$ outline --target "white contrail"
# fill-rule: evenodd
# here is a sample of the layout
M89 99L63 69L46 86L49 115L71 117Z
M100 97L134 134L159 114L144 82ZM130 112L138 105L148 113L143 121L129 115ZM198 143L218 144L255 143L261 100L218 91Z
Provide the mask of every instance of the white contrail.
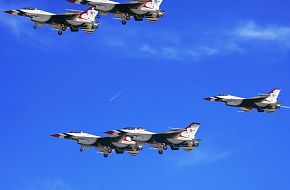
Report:
M281 108L283 108L290 109L290 107L288 106L281 106Z
M113 96L108 100L109 102L113 101L120 96L125 92L128 90L126 89L124 89L120 91Z

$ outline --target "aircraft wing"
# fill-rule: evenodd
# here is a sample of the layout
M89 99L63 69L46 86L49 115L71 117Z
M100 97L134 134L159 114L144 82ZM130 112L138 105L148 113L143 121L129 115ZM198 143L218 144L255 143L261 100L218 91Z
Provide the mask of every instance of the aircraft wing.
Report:
M176 129L172 130L165 132L154 134L152 136L150 140L152 142L168 141L167 140L167 138L171 138L175 137L181 133L184 129Z
M254 97L244 99L244 101L256 102L260 102L264 100L270 96L266 94L265 95L261 95Z
M182 132L184 129L180 129L182 128L178 129L180 128L176 129L173 129L169 131L165 132L159 133L159 135L163 135L168 136L176 135Z
M67 133L62 133L50 135L53 137L58 138L68 139L75 140L91 139L89 140L94 139L95 139L95 140L101 137L93 135L87 133L79 132L69 132Z
M100 137L91 134L80 132L69 132L67 133L63 133L55 134L51 135L52 137L65 139L74 140L79 144L89 147L97 142Z
M51 16L52 21L53 20L57 20L57 21L61 20L65 21L66 20L72 20L77 17L80 13L77 13L70 12L66 13L58 14Z
M59 23L60 22L65 23L66 20L72 20L78 16L80 14L75 12L70 12L59 14L55 14L43 11L42 11L39 13L25 12L24 10L18 9L20 10L14 10L4 11L9 14L21 16L25 16L29 17L34 21L42 22L46 22L51 19L51 20Z
M147 2L145 1L146 2L138 1L130 1L132 2L127 2L121 3L118 5L117 6L125 7L123 6L128 7L132 9L135 8L140 8L138 7L145 5L143 4Z
M43 13L32 13L26 12L20 9L16 10L12 10L4 11L8 14L22 16L30 17L31 19L36 18L38 18L40 20L47 20L51 18L51 17L55 15L51 13L46 12L48 13L47 14Z
M112 143L112 142L116 142L120 140L122 137L122 136L113 137L109 136L111 137L102 137L98 139L98 143L104 146L108 146L110 145L111 147Z
M116 147L111 143L119 141L124 136L112 137L103 137L92 135L87 133L79 132L70 132L68 133L62 133L50 135L53 137L58 138L68 139L77 141L78 144L87 145L98 147L103 146L111 147L113 149Z
M94 6L102 6L106 7L107 6L114 5L118 7L128 7L132 8L133 7L137 7L142 5L146 2L145 0L135 1L125 2L121 3L112 1L106 1L90 0L67 0L70 2L76 4L80 4Z
M141 0L137 1L133 1L121 3L119 4L124 5L142 5L147 2L146 1L146 0L141 1Z

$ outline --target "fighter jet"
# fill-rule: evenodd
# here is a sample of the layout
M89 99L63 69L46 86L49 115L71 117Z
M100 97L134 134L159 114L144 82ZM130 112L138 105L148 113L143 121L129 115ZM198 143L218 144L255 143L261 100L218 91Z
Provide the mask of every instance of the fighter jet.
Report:
M140 146L137 146L135 141L133 141L131 137L125 135L121 135L113 137L102 137L82 132L71 132L67 133L63 133L50 135L53 137L67 139L74 140L81 146L80 150L81 152L85 149L91 148L93 147L100 151L102 153L103 153L104 157L108 157L115 149L116 154L123 154L125 150L126 151L132 156L136 155L141 151L143 147L139 145Z
M67 0L72 3L93 6L98 10L101 15L106 15L110 13L112 13L116 18L120 19L122 24L125 25L127 21L131 19L132 17L137 21L141 21L145 18L146 19L150 22L155 22L164 15L165 11L161 10L160 11L160 6L163 0L140 0L123 3L107 0Z
M32 22L36 24L32 27L35 29L39 26L41 26L47 24L51 25L51 27L58 30L58 35L62 35L63 31L66 31L69 27L71 31L72 32L76 32L80 29L87 33L92 33L99 26L99 22L95 22L95 18L99 12L94 9L94 7L92 7L87 10L83 12L76 10L72 10L68 12L60 14L56 14L48 12L34 8L26 8L14 10L9 10L4 12L14 15L30 17Z
M277 99L279 95L281 90L279 89L274 89L267 94L259 94L258 96L250 98L244 98L230 95L226 94L223 94L216 96L204 98L205 100L219 102L223 102L228 106L236 107L240 107L242 112L249 112L253 110L253 109L257 109L258 112L264 112L265 110L269 113L271 113L280 108L285 106L283 106L277 102Z
M195 139L195 135L200 125L199 123L192 123L187 127L182 129L180 128L161 133L155 133L148 131L147 131L143 128L125 128L120 130L106 131L108 132L104 132L113 136L117 136L121 134L125 134L131 137L133 141L136 141L138 145L140 142L142 146L145 143L150 143L153 148L158 149L158 154L163 154L164 149L166 151L168 146L170 146L172 150L179 150L179 148L183 148L186 151L191 151L195 146L196 148L199 144L199 139Z
M158 149L158 154L163 154L163 150L167 150L167 145L168 147L169 145L172 150L179 150L179 148L183 148L186 151L190 151L195 147L199 146L199 139L195 139L195 135L198 130L200 126L200 123L192 123L187 127L183 129L182 128L174 129L171 130L166 132L154 134L150 140L146 143L150 143L152 147Z

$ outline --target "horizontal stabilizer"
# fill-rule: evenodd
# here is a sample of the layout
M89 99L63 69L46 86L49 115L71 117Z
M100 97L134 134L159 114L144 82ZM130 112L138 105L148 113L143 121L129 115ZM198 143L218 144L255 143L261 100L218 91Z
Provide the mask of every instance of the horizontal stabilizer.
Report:
M241 107L241 111L239 112L251 112L253 108L249 108Z

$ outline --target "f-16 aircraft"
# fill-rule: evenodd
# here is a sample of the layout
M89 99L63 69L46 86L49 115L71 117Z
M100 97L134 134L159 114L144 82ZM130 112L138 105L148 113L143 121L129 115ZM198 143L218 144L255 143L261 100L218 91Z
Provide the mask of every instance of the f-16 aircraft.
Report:
M253 109L257 109L258 112L264 112L265 110L269 113L271 113L280 108L285 106L283 106L277 102L277 99L279 95L281 90L279 89L273 89L272 91L267 94L261 94L255 97L249 98L245 98L224 94L216 96L210 97L205 98L205 100L219 102L223 102L228 106L236 107L240 107L242 112L249 112L253 110Z
M182 128L175 129L162 133L155 133L147 131L143 128L125 128L120 130L106 131L108 132L104 132L113 136L117 136L121 134L126 134L126 135L131 137L134 142L135 140L138 144L138 142L142 144L147 143L151 144L152 147L158 149L158 154L163 154L164 149L166 151L168 146L170 146L172 150L179 150L179 148L182 148L187 151L191 151L193 148L198 146L199 144L199 140L195 139L195 135L201 124L197 123L193 123L188 126L188 127L181 129Z
M127 21L131 19L132 16L136 21L141 21L145 18L146 19L150 22L155 22L164 15L165 11L161 10L160 11L160 6L163 0L140 0L123 3L107 0L67 0L72 3L93 6L98 10L101 15L106 15L110 13L111 13L119 19L120 19L122 24L125 25Z
M58 30L58 34L60 35L69 28L72 32L76 32L80 29L87 33L92 33L99 26L99 22L95 22L95 18L99 12L94 9L94 7L92 7L87 10L83 12L76 10L72 10L68 12L61 14L56 14L48 12L34 8L22 8L24 9L11 10L5 11L6 13L14 15L30 17L31 19L35 24L33 27L35 29L39 26L41 26L47 24L51 25L51 27Z
M67 133L63 133L50 135L53 137L66 139L75 140L81 146L80 150L81 152L85 149L86 149L94 147L102 153L103 153L104 157L108 157L110 153L112 153L114 149L117 154L123 154L125 150L126 151L132 156L134 156L138 154L140 150L142 150L143 147L139 145L137 146L135 141L133 141L131 137L125 135L121 135L113 137L102 137L82 132L71 132Z

